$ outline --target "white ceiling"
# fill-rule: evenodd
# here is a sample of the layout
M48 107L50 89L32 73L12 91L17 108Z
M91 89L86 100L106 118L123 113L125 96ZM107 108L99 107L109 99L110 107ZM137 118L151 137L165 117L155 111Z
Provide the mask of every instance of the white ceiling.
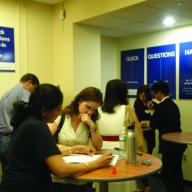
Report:
M65 0L31 0L33 1L41 3L52 4L52 5L60 2L63 2Z
M145 2L134 6L126 8L107 14L90 19L89 19L80 23L93 26L100 27L102 36L119 37L125 37L134 35L142 33L157 31L167 29L167 27L163 26L162 21L164 17L169 15L174 16L176 22L173 27L177 27L192 24L192 0L149 0ZM182 4L180 6L177 4Z
M157 31L167 29L162 23L163 17L170 15L175 17L176 21L173 27L177 27L192 24L192 0L148 0L142 3L122 9L108 14L103 15L93 18L81 22L79 23L83 24L99 27L101 31L101 35L105 36L116 37L123 37L130 36L142 33ZM33 0L33 1L50 4L54 4L65 1L67 0Z

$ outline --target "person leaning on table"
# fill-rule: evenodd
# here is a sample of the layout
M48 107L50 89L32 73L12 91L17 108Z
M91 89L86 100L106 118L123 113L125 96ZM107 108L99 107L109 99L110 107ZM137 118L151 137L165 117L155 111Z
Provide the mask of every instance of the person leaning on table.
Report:
M53 133L56 140L58 144L60 150L63 154L78 153L82 153L90 155L95 154L95 149L101 149L102 145L102 138L97 128L97 121L99 117L97 108L102 105L103 101L102 99L102 95L101 91L97 88L93 87L86 87L78 93L69 105L64 108L62 114L50 128L51 132ZM62 192L67 189L71 192L74 191L92 191L93 189L90 183L81 182L77 182L57 178L53 176L52 179L53 182L52 187L52 192Z
M97 122L99 118L98 107L102 105L103 101L101 92L98 88L92 87L86 87L77 94L73 100L70 105L66 106L62 112L62 116L59 117L53 124L49 124L50 130L56 139L58 143L61 150L67 146L71 147L71 152L75 152L74 146L76 145L92 146L91 150L94 148L97 149L101 149L102 145L102 138L97 128ZM62 120L62 125L60 124ZM90 151L94 153L95 151ZM60 129L57 127L60 126ZM70 147L69 150L70 152Z
M94 169L105 166L112 160L112 156L105 155L92 162L79 164L69 164L65 163L47 125L48 122L54 122L54 121L60 113L63 100L62 92L56 86L49 84L41 84L31 95L28 104L23 102L18 102L14 104L14 114L11 123L14 128L12 139L8 153L7 165L3 174L2 181L0 188L0 192L33 192L38 191L47 192L50 190L51 182L50 172L61 178L69 176L75 176Z

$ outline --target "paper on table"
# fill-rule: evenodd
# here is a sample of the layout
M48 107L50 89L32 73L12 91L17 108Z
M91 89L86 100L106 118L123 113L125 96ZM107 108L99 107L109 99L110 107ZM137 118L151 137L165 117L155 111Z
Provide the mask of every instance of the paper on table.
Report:
M102 155L95 155L91 156L87 155L75 155L71 156L64 156L63 159L64 159L66 163L83 163L95 160L101 156ZM114 166L115 166L119 156L117 155L113 155L112 154L113 158L109 165Z

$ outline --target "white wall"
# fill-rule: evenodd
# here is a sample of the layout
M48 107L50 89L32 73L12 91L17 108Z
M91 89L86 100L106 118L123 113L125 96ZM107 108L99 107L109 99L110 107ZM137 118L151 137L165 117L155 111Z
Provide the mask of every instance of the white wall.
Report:
M19 22L18 24L19 16L19 11L18 6L16 1L8 1L10 2L5 1L1 1L0 4L0 25L6 27L12 27L14 28L15 40L15 55L16 71L15 73L11 72L0 72L0 81L1 85L0 92L0 96L9 88L15 85L15 82L19 82L18 81L20 75L20 71L22 67L19 65L18 64L20 60L19 49L20 49L19 42L20 44L19 37Z
M69 103L74 96L74 93L78 92L81 89L91 84L100 88L101 86L101 63L100 56L101 52L100 47L100 35L99 30L96 32L97 29L93 29L93 27L79 26L73 26L81 21L95 17L100 15L109 13L114 11L120 9L147 1L145 0L122 0L118 1L106 0L68 0L61 3L54 5L53 16L53 40L54 48L53 46L54 58L54 79L57 85L58 83L64 92L65 98L64 100L65 104ZM66 16L64 20L60 20L59 15L62 8L65 8ZM76 67L81 70L86 70L85 71L85 75L81 74L81 79L80 74L77 70ZM87 78L87 70L91 74ZM89 58L85 60L86 54ZM79 54L79 50L83 54L81 55ZM75 33L79 30L79 34ZM87 47L89 49L84 49Z
M120 72L119 71L120 69L118 63L118 55L117 48L116 39L107 37L101 37L101 89L104 95L105 91L106 84L109 80L114 79L115 79L120 76L119 75Z
M74 24L74 94L76 94L80 91L86 87L90 86L94 86L98 88L101 88L101 64L100 60L101 56L100 51L100 32L98 28L86 26L87 25L80 25L76 24L75 26Z
M0 0L0 25L7 27L14 27L15 43L15 56L16 72L0 72L0 83L1 81L0 98L3 93L12 87L19 82L20 77L24 74L28 72L36 74L39 78L41 82L53 82L53 49L52 51L53 43L53 29L52 14L53 10L52 6L33 2L26 0Z

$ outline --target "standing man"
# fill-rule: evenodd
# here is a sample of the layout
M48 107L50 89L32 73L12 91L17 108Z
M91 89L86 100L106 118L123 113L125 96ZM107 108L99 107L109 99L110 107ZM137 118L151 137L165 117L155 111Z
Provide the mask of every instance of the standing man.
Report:
M11 117L12 117L13 103L20 100L28 103L30 94L36 89L39 84L39 81L37 77L33 74L28 73L21 77L20 82L19 84L14 87L3 95L0 101L0 159L2 167L2 170L4 170L6 163L6 152L7 152L11 137L11 133L13 129L14 128L10 125Z
M182 168L182 157L184 152L186 148L186 145L173 143L166 141L162 140L161 136L166 133L179 132L181 132L180 113L178 106L176 105L168 95L169 93L169 88L167 83L163 81L159 81L159 82L153 84L152 89L154 93L154 95L160 102L158 105L154 114L152 117L150 125L153 129L157 128L159 131L159 152L162 153L162 162L163 164L161 172L162 178L164 183L167 190L167 192L184 192L184 186Z

